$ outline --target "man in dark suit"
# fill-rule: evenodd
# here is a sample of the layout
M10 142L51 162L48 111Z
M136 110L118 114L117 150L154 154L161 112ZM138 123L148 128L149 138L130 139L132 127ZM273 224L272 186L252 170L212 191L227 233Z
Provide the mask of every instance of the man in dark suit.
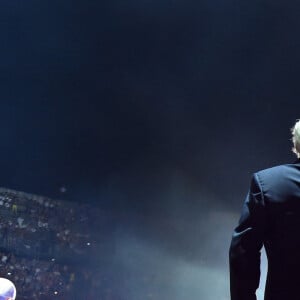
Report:
M256 300L256 291L259 285L260 275L260 253L263 245L265 248L268 261L268 269L264 300L300 300L300 121L297 121L292 130L294 146L293 150L298 158L296 162L263 170L253 174L249 192L246 198L239 223L234 231L229 252L231 300Z

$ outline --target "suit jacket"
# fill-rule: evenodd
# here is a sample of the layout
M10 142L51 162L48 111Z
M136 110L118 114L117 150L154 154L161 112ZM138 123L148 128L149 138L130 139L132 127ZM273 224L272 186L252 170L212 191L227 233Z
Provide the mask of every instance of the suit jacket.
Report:
M240 220L238 225L235 229L233 234L229 252L231 300L257 300L255 292L258 287L260 278L260 253L263 245L265 247L268 263L268 269L264 300L300 300L300 159L295 162L296 163L277 166L253 174L249 192L244 203Z

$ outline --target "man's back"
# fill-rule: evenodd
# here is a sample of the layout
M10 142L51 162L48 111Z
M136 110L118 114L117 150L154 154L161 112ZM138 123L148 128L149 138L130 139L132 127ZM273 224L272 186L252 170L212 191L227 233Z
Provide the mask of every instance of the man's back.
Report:
M290 299L300 299L300 178L300 161L299 159L293 164L283 165L260 171L254 174L252 180L250 190L245 202L241 218L239 224L234 232L230 249L231 300L248 300L256 299L255 292L259 283L260 269L260 250L264 244L268 259L268 271L265 295L265 300Z

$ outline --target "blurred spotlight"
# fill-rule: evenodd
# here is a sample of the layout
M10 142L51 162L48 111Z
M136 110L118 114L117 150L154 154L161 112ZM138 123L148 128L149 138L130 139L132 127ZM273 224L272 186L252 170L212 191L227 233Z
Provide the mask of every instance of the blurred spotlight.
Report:
M14 284L9 280L5 278L0 278L0 299L7 299L14 300L16 297L16 289Z

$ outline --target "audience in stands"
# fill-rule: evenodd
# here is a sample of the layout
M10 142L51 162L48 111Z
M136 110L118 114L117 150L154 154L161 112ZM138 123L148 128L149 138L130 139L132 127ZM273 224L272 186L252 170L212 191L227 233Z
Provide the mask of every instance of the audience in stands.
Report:
M15 283L17 290L17 300L47 300L51 299L72 300L92 299L111 300L122 299L112 290L110 279L95 275L95 268L93 272L88 258L92 260L100 254L96 252L101 238L100 211L95 208L85 204L77 204L54 200L42 197L4 189L0 189L0 277L8 278Z
M88 205L83 204L71 205L70 203L34 196L30 198L27 194L10 191L4 192L0 192L0 216L3 216L0 220L0 247L9 248L18 248L19 251L27 252L31 251L38 252L42 250L44 255L52 255L64 253L78 255L91 254L96 243L98 231L93 233L90 229L95 227L93 223L98 213L100 215L95 208L91 209ZM48 241L48 247L45 247L44 241Z

